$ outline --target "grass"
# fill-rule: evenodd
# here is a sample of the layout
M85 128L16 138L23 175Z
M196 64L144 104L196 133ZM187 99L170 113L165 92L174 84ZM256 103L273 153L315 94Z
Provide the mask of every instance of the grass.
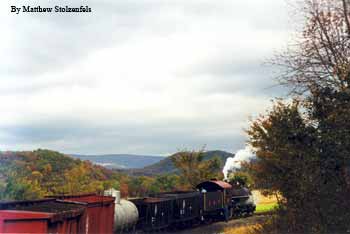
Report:
M272 212L276 207L277 209L277 201L276 197L272 196L266 196L262 195L260 191L255 190L253 192L256 203L256 209L255 214L259 214Z
M261 204L257 204L255 214L267 213L273 211L278 206L276 202L272 202L274 203L267 203Z

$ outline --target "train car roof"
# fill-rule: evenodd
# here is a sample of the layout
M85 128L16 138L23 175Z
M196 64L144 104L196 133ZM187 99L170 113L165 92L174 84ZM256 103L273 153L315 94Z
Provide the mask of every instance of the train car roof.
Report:
M200 195L200 192L196 191L175 191L171 192L166 192L154 194L149 195L152 197L173 197L177 199L182 199L187 198L196 197Z
M215 180L209 180L211 181L206 181L201 183L196 186L197 189L204 189L208 191L212 191L221 190L230 189L233 187L230 184L223 181Z

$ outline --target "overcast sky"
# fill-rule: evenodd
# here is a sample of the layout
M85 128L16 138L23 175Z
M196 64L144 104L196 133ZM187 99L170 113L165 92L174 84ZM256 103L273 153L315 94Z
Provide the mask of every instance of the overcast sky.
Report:
M49 0L44 1L28 0L0 0L1 33L0 40L0 150L32 150L38 148L46 148L68 153L94 154L111 153L126 153L164 155L183 149L197 149L205 145L207 150L216 149L234 152L244 147L246 136L244 131L249 125L249 117L256 116L270 106L272 98L285 94L280 87L274 87L273 68L261 65L275 52L283 49L289 36L288 14L286 3L280 0L90 0L81 1ZM48 6L65 5L73 6L88 5L92 8L92 13L70 14L10 13L10 5Z

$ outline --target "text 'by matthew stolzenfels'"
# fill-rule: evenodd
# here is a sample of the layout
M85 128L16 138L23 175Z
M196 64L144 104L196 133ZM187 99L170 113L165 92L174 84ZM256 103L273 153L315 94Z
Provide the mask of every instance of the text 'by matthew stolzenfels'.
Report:
M92 11L91 7L87 6L72 7L65 5L67 6L58 6L58 5L51 7L33 6L28 5L24 6L10 6L11 13L17 14L24 13L91 13Z

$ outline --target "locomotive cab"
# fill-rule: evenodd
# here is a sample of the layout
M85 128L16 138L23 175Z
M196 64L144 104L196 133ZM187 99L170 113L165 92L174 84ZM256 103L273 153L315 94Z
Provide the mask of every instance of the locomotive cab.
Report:
M203 202L203 217L206 218L211 217L224 218L227 222L230 217L231 212L230 211L230 207L231 201L230 192L232 187L230 184L223 181L212 179L213 180L203 182L197 185L197 190L201 191Z

